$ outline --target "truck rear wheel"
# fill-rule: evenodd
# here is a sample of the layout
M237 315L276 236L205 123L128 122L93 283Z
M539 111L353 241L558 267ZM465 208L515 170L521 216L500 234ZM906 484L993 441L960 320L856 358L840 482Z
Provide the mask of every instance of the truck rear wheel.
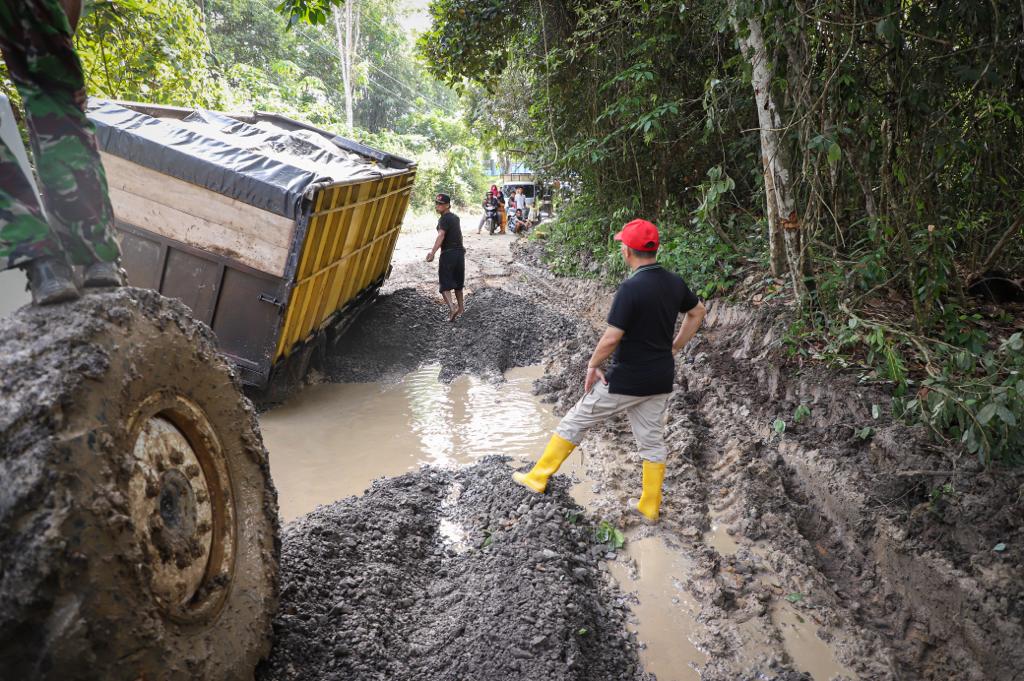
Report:
M270 621L276 606L279 545L276 493L270 481L267 456L250 403L241 394L232 370L215 348L212 332L190 318L185 307L149 291L122 289L51 308L26 308L0 322L0 669L17 679L251 679L256 664L270 650Z

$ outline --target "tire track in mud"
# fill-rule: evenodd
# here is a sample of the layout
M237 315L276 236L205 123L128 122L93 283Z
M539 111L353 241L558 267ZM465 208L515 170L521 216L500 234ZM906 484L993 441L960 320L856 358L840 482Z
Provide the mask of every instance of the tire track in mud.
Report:
M937 452L921 432L874 413L869 406L889 403L885 390L817 365L798 366L776 350L786 315L773 309L717 304L717 316L690 346L676 370L680 391L670 403L667 433L675 453L666 478L665 515L656 533L693 565L685 587L704 606L698 618L707 625L698 642L711 657L702 671L705 679L800 678L806 648L817 649L819 658L831 657L862 679L1009 681L1020 674L1020 558L991 552L994 544L1020 537L1020 474L990 473L954 457L949 479L959 495L939 505L929 501L928 490L937 483L920 475L950 466L951 452ZM639 462L624 421L592 434L582 447L593 482L595 513L627 526L630 540L649 536L624 518L625 496L639 486ZM550 350L538 391L562 413L579 397L583 367L597 334L593 330ZM517 264L526 288L562 290L562 308L600 328L612 291L587 281L557 280L533 267L535 245ZM804 403L811 405L813 416L781 437L770 423ZM870 444L854 434L867 424L874 435ZM829 666L815 670L815 678L829 678Z
M638 526L627 511L626 499L639 490L640 462L625 419L616 419L589 435L580 448L592 493L589 505L595 515L625 528L628 542L642 542L651 537L661 538L671 554L689 571L678 580L699 606L690 640L709 656L699 673L701 679L858 679L894 679L890 657L878 635L859 626L831 585L836 576L823 571L821 558L838 550L825 533L807 539L801 532L802 518L821 517L806 501L795 499L785 481L790 474L771 445L769 432L755 433L739 425L750 419L750 411L731 401L723 386L695 385L706 376L705 369L692 361L679 373L682 384L673 395L667 411L666 437L674 456L666 477L662 520L656 530ZM578 398L580 378L594 335L585 333L553 350L546 363L550 375L538 382L538 391L563 411ZM585 283L578 286L587 307L579 312L593 323L604 317ZM517 268L530 283L525 287L551 291L554 283L522 265ZM633 573L638 569L627 546L620 559ZM646 659L658 656L657 651L647 650ZM852 613L863 607L855 602Z
M798 532L788 496L769 453L756 442L720 441L703 422L702 413L672 414L669 439L674 461L666 478L662 522L655 528L638 525L627 511L626 498L639 487L639 461L624 423L613 424L589 436L580 447L586 455L586 483L596 489L589 506L596 518L604 518L625 528L627 544L619 559L630 572L645 572L645 561L673 562L682 567L673 575L697 607L690 621L676 622L680 632L708 657L699 668L701 680L858 678L849 668L860 666L862 679L893 679L886 665L862 662L883 658L877 639L851 634L848 622L837 614L827 578L814 569L813 550ZM642 548L636 557L630 547L655 538L666 546L654 555ZM655 667L664 667L661 657L671 652L648 649L642 656ZM640 586L627 581L620 585L627 591ZM797 604L785 601L791 594L800 594ZM696 672L680 679L699 678Z

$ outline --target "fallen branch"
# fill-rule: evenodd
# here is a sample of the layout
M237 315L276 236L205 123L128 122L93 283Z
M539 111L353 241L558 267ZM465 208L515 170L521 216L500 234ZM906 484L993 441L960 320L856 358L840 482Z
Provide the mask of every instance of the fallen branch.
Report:
M1012 235L1024 226L1024 214L1017 219L1001 237L980 267L980 272L985 273L1001 254L1003 248Z

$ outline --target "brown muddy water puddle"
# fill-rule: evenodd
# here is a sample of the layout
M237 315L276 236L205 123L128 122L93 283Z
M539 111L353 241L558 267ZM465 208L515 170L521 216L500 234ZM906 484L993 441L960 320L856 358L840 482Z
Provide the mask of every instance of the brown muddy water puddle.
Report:
M423 465L449 467L470 464L484 455L503 454L524 462L538 458L559 420L532 392L532 382L544 373L539 366L510 370L501 384L465 375L448 385L437 381L439 366L427 365L396 383L310 385L285 404L259 416L284 522L346 496L362 494L375 478L400 475ZM683 586L691 567L686 556L656 536L628 537L619 559L607 565L624 592L635 594L632 625L644 647L640 652L642 665L661 681L689 681L701 678L697 671L707 658L691 641L701 625L695 620L700 606ZM802 620L783 602L772 607L771 620L780 630L785 648L799 668L821 681L846 671L836 665L830 647L816 636L813 624ZM594 496L579 455L572 455L560 472L581 480L572 491L577 502L586 506ZM716 521L704 541L723 554L735 553L737 544ZM442 528L449 541L459 545L459 527ZM759 649L759 642L750 637L745 644Z
M543 374L540 368L515 369L507 373L505 383L495 384L472 376L463 376L448 385L438 381L439 366L429 364L394 384L321 384L308 387L284 405L261 415L260 424L271 459L271 472L279 494L280 512L286 522L345 496L362 494L375 478L397 476L423 465L450 467L471 463L481 456L499 454L529 460L539 456L558 421L547 405L542 405L532 393L532 382Z

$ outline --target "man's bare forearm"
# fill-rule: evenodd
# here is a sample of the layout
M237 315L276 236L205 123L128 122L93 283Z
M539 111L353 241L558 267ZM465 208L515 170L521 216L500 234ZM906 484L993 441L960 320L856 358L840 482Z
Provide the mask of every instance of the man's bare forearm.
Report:
M435 254L441 247L445 237L445 231L441 230L443 231L439 231L434 244L431 250L431 255Z
M706 309L703 303L699 303L696 307L686 313L682 324L673 342L673 353L678 352L683 349L686 345L694 336L699 329L706 313Z

